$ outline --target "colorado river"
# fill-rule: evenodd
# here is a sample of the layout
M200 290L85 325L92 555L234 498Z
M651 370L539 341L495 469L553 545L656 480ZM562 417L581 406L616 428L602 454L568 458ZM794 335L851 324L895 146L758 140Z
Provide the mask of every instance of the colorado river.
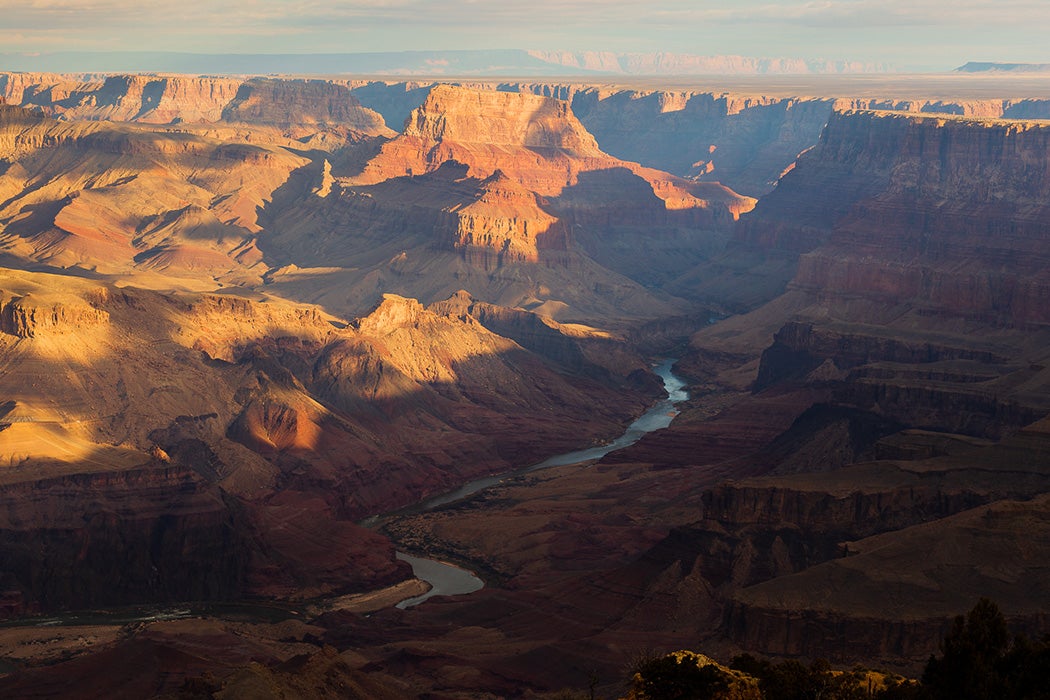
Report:
M686 383L671 372L674 360L666 360L653 370L663 381L668 397L653 406L631 424L621 436L606 445L560 454L533 465L510 472L474 480L452 491L425 500L399 513L420 513L461 500L481 490L498 484L503 480L547 468L597 460L611 452L634 444L646 433L667 427L678 413L677 404L689 398ZM445 563L397 552L397 558L410 564L416 577L430 584L433 588L425 594L401 601L397 606L402 609L416 605L435 595L461 595L473 592L483 587L483 582L471 572ZM378 517L364 524L373 525L380 521Z
M435 595L460 595L473 592L483 587L483 581L471 572L439 561L412 556L398 551L397 558L410 564L415 577L428 583L432 586L427 593L401 601L396 607L403 609L417 605Z
M403 512L423 512L463 499L481 490L495 485L506 479L547 468L585 462L599 459L609 453L634 444L646 433L668 427L678 411L675 405L689 398L685 382L671 372L674 359L663 362L652 370L663 380L668 397L653 406L631 424L621 436L607 444L557 455L536 464L510 472L476 479L456 489L420 502Z

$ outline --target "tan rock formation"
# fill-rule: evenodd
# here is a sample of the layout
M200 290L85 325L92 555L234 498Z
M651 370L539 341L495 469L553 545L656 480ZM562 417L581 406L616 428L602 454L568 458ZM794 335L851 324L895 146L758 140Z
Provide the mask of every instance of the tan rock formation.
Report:
M353 139L395 135L378 114L361 106L345 87L321 80L278 80L254 79L241 84L234 97L222 108L222 121L279 126L296 138L313 133L320 127L331 129L341 128Z
M488 269L495 269L511 261L537 263L542 255L545 260L556 260L559 252L564 255L569 249L569 234L566 225L540 207L538 196L507 176L500 170L496 170L492 175L480 182L474 200L462 206L454 206L449 213L454 227L451 236L452 247L461 252L467 261Z
M175 277L242 278L260 274L247 271L260 260L247 253L253 244L252 234L259 231L258 215L265 202L305 160L276 145L232 143L190 131L85 122L60 122L13 107L2 107L0 151L12 163L2 179L5 202L0 214L0 233L9 251L17 256L61 267L77 267L109 273L133 274L146 269Z
M305 80L242 79L210 76L156 75L111 75L101 79L89 76L19 73L0 73L0 94L8 104L39 108L49 115L69 121L98 120L159 124L232 122L283 127L298 138L326 130L341 132L344 138L358 139L392 134L377 114L362 107L346 88L330 81Z

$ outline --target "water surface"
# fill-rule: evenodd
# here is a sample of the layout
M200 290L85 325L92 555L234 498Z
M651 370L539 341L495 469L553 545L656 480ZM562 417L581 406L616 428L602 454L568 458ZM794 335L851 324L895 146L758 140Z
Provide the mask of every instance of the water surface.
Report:
M396 607L403 609L417 605L434 596L441 595L461 595L473 592L483 588L484 582L470 571L442 562L397 552L397 559L410 563L415 577L428 583L433 587L424 594L401 601Z
M495 485L506 479L546 468L581 463L599 459L609 453L634 444L646 433L668 427L678 412L676 404L689 399L686 382L673 374L671 370L674 360L670 358L654 368L654 372L662 378L668 396L654 405L631 424L621 436L604 445L574 451L554 456L536 464L510 472L479 478L453 490L424 500L402 512L424 512L463 499L481 490Z

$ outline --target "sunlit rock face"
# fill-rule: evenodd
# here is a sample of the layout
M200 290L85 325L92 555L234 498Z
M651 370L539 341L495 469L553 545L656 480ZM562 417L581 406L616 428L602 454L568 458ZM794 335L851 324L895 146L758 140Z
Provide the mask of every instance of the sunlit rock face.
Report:
M297 138L325 127L362 137L392 134L378 114L361 106L345 86L324 80L237 78L194 76L115 75L96 79L82 79L69 75L22 73L1 73L0 94L7 104L24 106L67 121L96 120L158 124L189 124L240 123L275 126L294 131Z
M0 151L9 162L0 185L6 197L0 213L1 236L8 252L20 258L58 267L89 269L103 274L140 275L144 285L157 286L148 279L155 276L184 278L183 286L203 288L217 279L245 282L262 275L254 237L261 229L258 216L265 202L293 171L310 162L281 147L287 140L274 134L257 145L189 129L155 128L103 122L59 121L16 107L0 107Z

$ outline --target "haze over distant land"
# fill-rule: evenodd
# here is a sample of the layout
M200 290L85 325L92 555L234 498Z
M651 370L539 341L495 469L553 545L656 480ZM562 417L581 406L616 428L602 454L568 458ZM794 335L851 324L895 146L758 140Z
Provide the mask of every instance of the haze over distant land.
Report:
M271 54L259 53L101 52L60 51L52 53L0 53L0 70L44 72L153 72L231 74L359 74L397 76L468 76L527 75L531 76L638 75L722 75L833 74L879 73L891 70L887 65L852 61L792 58L761 58L733 55L707 56L667 53L616 53L604 51L532 51L508 49L500 50L410 51L364 53L317 53Z
M73 0L28 3L0 0L3 17L2 51L18 54L68 52L179 52L197 54L278 55L470 50L491 51L517 47L543 51L605 51L620 54L680 54L715 56L795 57L807 61L849 61L864 64L892 64L901 71L948 71L972 59L1036 63L1048 61L1045 38L1050 27L1050 5L1032 0L962 0L948 8L943 0L779 0L740 0L732 3L665 0L649 3L585 0L510 0L489 4L460 0L416 0L289 3L276 0L240 0L219 4L190 0L174 4L154 0L90 3ZM144 65L122 65L107 70L158 70ZM60 70L99 70L85 66L69 66ZM163 69L197 72L189 66Z

